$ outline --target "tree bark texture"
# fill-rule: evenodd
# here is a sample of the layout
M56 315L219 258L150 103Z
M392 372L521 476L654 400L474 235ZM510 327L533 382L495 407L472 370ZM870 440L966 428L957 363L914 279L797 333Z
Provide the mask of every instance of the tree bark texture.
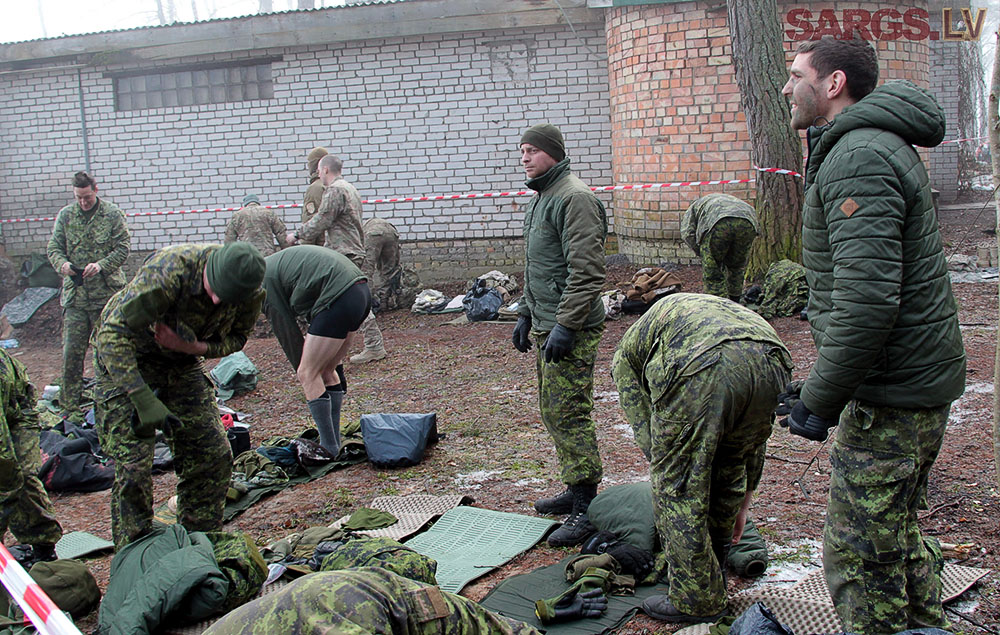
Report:
M790 125L790 108L781 90L787 78L786 59L782 44L784 40L775 0L727 0L733 64L750 135L752 160L756 166L781 168L802 172L802 141ZM803 179L789 175L757 172L756 206L761 231L752 249L746 275L749 280L761 280L772 262L785 259L801 262L801 214L803 194Z
M1000 219L1000 198L997 198L997 193L1000 188L1000 111L1000 46L1000 30L997 34L998 43L995 49L993 71L988 102L988 125L992 172L994 189L993 194L997 210L997 218ZM996 349L994 376L994 413L992 435L996 478L1000 486L1000 399L997 388L1000 384L1000 345ZM1000 230L997 234L998 248L1000 248ZM998 309L1000 309L1000 297L998 297ZM998 229L1000 229L1000 220L998 220Z

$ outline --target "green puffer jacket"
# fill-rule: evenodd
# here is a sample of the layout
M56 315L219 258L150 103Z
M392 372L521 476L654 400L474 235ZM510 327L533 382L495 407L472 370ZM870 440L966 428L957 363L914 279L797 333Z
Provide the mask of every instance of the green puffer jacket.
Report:
M605 208L589 188L569 171L570 160L566 157L543 175L527 181L526 185L539 193L529 202L525 216L524 235L526 254L525 279L525 303L519 313L532 316L532 329L542 332L550 332L557 322L574 331L598 326L604 322L605 313L600 294L605 278L604 242L607 234L607 220Z
M965 355L927 174L914 146L937 146L946 134L943 114L931 95L907 81L885 83L860 101L844 109L828 126L810 129L803 223L803 258L810 290L808 314L819 356L801 393L805 406L822 417L836 418L849 400L856 399L875 405L908 408L927 408L948 404L964 391Z

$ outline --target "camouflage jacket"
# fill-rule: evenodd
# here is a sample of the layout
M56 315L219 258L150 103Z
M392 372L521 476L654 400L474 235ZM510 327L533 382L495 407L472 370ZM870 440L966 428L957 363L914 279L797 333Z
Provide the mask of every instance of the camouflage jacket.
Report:
M252 244L259 249L263 256L267 256L278 250L288 246L286 238L286 226L273 210L264 207L256 203L251 203L236 212L227 224L225 235L225 242L244 241Z
M756 212L749 204L733 196L720 193L714 193L702 197L693 202L682 215L681 224L681 234L684 241L695 253L699 253L699 246L705 234L709 232L721 219L733 217L746 219L753 225L755 232L759 233L759 224Z
M524 304L519 312L532 316L532 329L544 332L550 331L557 322L574 331L603 324L606 314L599 294L605 281L605 262L604 243L607 233L607 218L604 206L587 186L569 171L569 159L563 159L543 175L530 180L525 184L538 192L527 205L524 227L526 258L524 281Z
M324 187L315 172L310 175L310 183L306 191L304 198L301 219L303 225L313 218L319 208L322 201L324 191ZM322 233L318 233L316 237L310 241L301 240L302 243L323 246L325 241L325 237Z
M793 369L790 354L772 327L761 317L749 309L725 299L703 294L677 293L666 297L656 303L625 332L614 355L615 380L619 388L621 406L634 430L637 443L647 454L650 441L649 424L653 406L666 395L677 379L706 361L703 355L711 349L727 341L748 340L773 344L781 349L786 369Z
M81 287L69 276L64 276L61 300L61 305L87 309L102 308L110 296L125 285L126 279L122 267L130 253L130 235L123 212L113 203L101 197L95 210L88 214L84 213L78 203L69 204L59 212L47 248L47 254L49 261L58 274L66 261L81 268L94 261L101 267L101 273L85 280Z
M0 348L0 401L2 409L3 424L0 428L6 436L11 428L40 427L38 413L35 409L36 398L34 392L34 387L30 382L25 365L18 360L13 358L4 350ZM10 443L9 438L6 443Z
M362 226L362 207L360 195L353 185L342 178L338 178L325 188L321 204L315 216L301 226L297 232L298 238L306 243L312 243L325 232L327 237L324 245L358 261L364 258L364 236Z
M155 342L154 325L163 322L188 341L204 341L209 345L204 357L220 358L242 349L255 325L264 300L264 291L260 289L238 304L214 304L203 289L203 273L209 256L219 245L183 244L162 249L148 258L131 282L108 301L93 339L96 354L116 385L127 392L140 388L145 382L138 368L139 360L171 366L201 363L199 357L162 348ZM127 315L143 314L142 324L129 325Z

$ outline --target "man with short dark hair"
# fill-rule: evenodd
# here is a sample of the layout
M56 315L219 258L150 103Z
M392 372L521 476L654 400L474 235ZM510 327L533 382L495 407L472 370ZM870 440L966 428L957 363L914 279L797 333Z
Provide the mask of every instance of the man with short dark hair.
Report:
M286 235L286 226L273 210L260 205L259 200L256 194L247 194L242 201L242 207L234 213L227 224L224 241L226 243L241 241L252 243L265 257L288 246Z
M96 378L97 426L102 449L115 461L115 477L111 494L112 536L117 550L152 529L152 467L155 434L161 430L175 458L178 500L177 521L190 531L219 531L222 527L224 506L232 469L232 457L215 398L215 391L204 370L204 358L221 358L242 349L254 327L265 297L261 287L266 263L258 250L247 242L236 242L223 245L185 244L163 248L148 258L128 285L108 300L94 337Z
M926 170L913 146L934 147L945 135L944 116L931 94L906 81L888 82L875 89L878 72L875 50L866 41L825 38L800 45L782 93L790 97L793 128L806 129L809 148L803 214L803 258L809 286L808 316L819 355L786 422L793 434L824 441L830 427L839 426L831 455L832 471L824 537L823 571L837 612L847 631L875 635L919 627L947 627L941 603L940 550L935 540L921 537L916 512L926 501L928 475L943 441L951 402L964 392L965 354Z
M130 235L123 212L113 203L98 196L98 186L92 176L82 171L75 174L72 183L76 202L65 207L58 214L47 249L47 256L54 269L64 277L61 298L63 310L63 368L60 389L60 402L65 416L76 423L82 423L81 400L85 356L91 334L108 299L125 285L126 279L122 268L130 252Z
M536 512L551 514L570 514L565 523L548 537L552 546L577 546L595 531L586 514L603 474L593 419L593 370L606 316L600 295L605 278L604 243L608 229L604 206L584 183L571 173L562 134L556 126L545 123L528 128L520 140L521 164L529 180L525 184L537 193L526 206L524 229L525 250L524 299L512 338L515 349L526 353L534 342L541 418L556 447L566 490L557 496L536 501Z

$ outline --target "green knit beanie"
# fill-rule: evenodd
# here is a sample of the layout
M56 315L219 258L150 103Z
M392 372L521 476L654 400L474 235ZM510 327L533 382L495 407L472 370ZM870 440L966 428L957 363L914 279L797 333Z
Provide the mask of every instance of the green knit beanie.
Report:
M206 269L207 278L212 290L224 303L236 303L248 297L260 287L265 271L265 260L256 247L246 242L231 242L210 253Z
M259 197L255 194L248 194L243 197L242 202L242 206L246 206L251 203L259 203Z
M531 127L523 134L519 145L526 143L530 144L540 149L557 161L562 161L566 156L564 140L561 131L554 125L547 123L542 123Z

